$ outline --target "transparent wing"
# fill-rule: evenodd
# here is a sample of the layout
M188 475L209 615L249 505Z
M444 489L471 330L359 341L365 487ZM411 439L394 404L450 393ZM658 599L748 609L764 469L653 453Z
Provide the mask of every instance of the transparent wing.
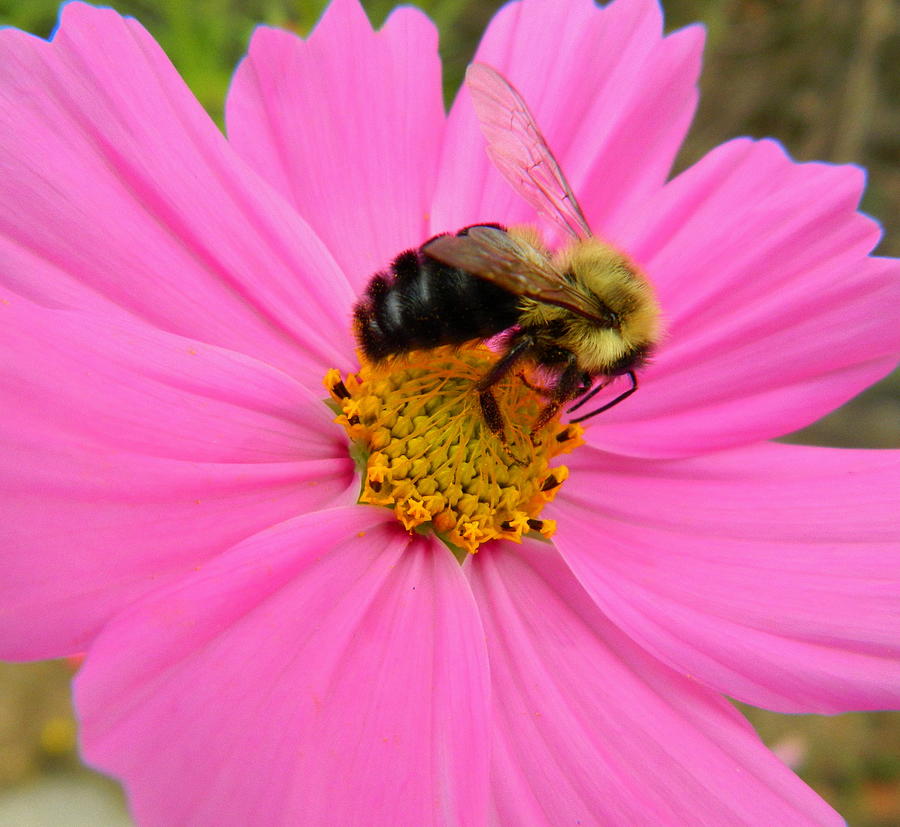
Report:
M518 193L540 213L577 238L589 237L591 232L583 213L561 169L523 98L499 72L484 63L471 63L466 74L466 80L480 125L487 142L487 152L493 163Z
M603 313L603 309L592 302L565 279L545 255L503 231L490 227L472 227L462 236L442 235L426 245L424 251L430 256L448 265L456 267L496 284L512 293L564 308L595 321L599 326L610 326L611 322Z

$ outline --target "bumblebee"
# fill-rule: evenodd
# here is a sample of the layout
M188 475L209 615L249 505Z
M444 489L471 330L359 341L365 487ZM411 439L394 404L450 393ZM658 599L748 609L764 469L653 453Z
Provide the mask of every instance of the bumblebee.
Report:
M570 187L521 95L494 68L475 62L467 70L466 81L493 163L524 200L571 235L571 242L551 254L533 228L505 228L498 224L480 224L434 237L419 248L399 254L388 271L375 274L355 309L355 331L360 348L373 363L415 350L493 338L502 333L503 354L476 386L484 419L491 430L503 438L503 418L491 388L511 371L528 362L550 376L550 386L536 389L548 399L531 428L534 435L569 401L578 400L569 413L587 403L615 377L628 376L631 386L609 402L570 421L580 422L609 409L637 391L636 370L646 362L660 336L660 310L649 282L626 256L594 237Z

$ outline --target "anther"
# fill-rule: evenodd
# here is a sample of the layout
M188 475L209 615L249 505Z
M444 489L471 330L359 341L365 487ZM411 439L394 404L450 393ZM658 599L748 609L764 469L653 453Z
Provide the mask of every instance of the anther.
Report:
M561 481L556 479L556 477L551 473L544 482L541 487L541 491L544 492L548 491L559 486Z

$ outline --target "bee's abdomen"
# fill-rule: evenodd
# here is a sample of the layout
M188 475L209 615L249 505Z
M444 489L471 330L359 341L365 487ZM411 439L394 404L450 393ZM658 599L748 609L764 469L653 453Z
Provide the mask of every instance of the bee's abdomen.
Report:
M362 299L356 305L354 314L359 345L370 360L377 361L392 355L419 349L428 349L443 345L454 345L476 339L487 339L516 324L519 314L517 296L487 281L433 259L420 249L403 252L394 261L388 271L380 272L373 276Z

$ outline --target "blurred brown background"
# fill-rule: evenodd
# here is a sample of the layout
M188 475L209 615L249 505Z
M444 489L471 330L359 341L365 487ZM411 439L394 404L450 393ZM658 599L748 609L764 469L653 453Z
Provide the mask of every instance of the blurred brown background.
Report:
M863 210L880 220L886 233L879 254L900 256L900 4L895 0L663 0L669 30L700 20L707 25L708 37L700 111L677 165L682 169L719 143L738 135L780 138L795 159L858 163L870 170ZM0 665L0 825L127 824L115 785L79 766L67 686L72 667L63 663ZM785 716L744 708L763 738L854 825L887 827L900 824L900 713L849 714L837 717ZM221 122L222 105L230 74L244 48L253 25L262 22L307 32L325 6L323 0L161 0L113 0L109 5L139 18L162 44L205 106ZM900 447L900 374L896 373L822 421L789 439L800 442L851 447ZM486 21L501 3L476 0L424 0L419 3L441 26L447 99L457 87ZM47 37L55 22L58 3L47 0L0 0L0 25L12 25ZM375 23L379 25L394 3L375 0L363 3Z

